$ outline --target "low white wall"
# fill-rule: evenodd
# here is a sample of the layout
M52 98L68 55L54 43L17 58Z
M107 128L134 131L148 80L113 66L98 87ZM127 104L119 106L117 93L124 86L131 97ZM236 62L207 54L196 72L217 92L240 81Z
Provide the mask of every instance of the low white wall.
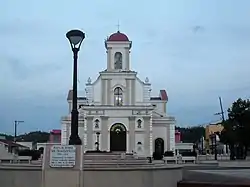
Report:
M141 168L105 168L94 168L92 169L88 168L83 171L79 171L72 169L53 169L46 171L42 171L42 167L34 166L0 166L0 175L1 187L32 187L37 186L41 187L67 187L71 186L80 187L109 187L113 186L126 187L130 186L133 187L176 187L178 181L182 180L182 167L175 166L173 167L168 166L160 168L149 167ZM82 183L79 181L84 181ZM49 186L46 185L50 184Z

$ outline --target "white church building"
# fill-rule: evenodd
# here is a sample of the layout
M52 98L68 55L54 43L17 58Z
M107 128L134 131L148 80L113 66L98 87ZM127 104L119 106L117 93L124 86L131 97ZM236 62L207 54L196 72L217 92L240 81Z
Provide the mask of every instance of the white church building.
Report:
M158 151L162 152L175 150L175 118L167 115L166 106L168 99L166 90L159 90L159 96L155 97L151 97L151 84L147 77L144 82L137 77L137 72L131 69L130 58L132 43L126 35L118 31L107 38L105 45L107 56L106 70L100 72L99 75L95 81L88 79L85 90L86 96L78 96L79 118L79 135L82 140L85 150L95 150L98 143L98 148L103 151L117 151L129 153L135 152L139 155L144 156L152 156L153 152ZM68 115L62 117L61 121L62 129L61 144L68 144L70 135L72 100L72 90L70 90L67 99L69 106Z

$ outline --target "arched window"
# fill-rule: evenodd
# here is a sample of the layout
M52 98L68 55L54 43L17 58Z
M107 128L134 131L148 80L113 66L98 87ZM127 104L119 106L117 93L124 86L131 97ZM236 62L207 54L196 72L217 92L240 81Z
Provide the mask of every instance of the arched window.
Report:
M142 121L143 120L139 119L137 121L137 128L142 128Z
M122 89L120 87L116 87L114 91L114 105L117 106L121 106L123 101Z
M94 122L94 126L95 128L99 128L99 124L100 122L97 118Z
M116 52L114 56L114 68L117 69L122 69L122 53L120 52Z

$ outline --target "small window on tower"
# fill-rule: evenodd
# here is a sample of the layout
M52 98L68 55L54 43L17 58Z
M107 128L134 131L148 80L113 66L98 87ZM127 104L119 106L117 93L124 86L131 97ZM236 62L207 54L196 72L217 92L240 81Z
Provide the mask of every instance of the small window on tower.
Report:
M122 69L122 53L120 52L116 52L114 56L114 68L117 69Z
M99 128L99 124L100 122L97 118L95 121L95 128L98 129Z
M143 120L139 119L137 121L137 128L142 128L142 121Z

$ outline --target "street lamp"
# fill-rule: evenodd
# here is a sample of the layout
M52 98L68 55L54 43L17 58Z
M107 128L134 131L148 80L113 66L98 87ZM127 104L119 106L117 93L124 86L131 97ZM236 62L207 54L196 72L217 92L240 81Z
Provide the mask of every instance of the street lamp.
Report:
M68 32L67 32L66 36L68 39L70 43L73 53L73 57L74 61L73 66L73 94L72 103L71 122L71 133L69 141L70 146L71 145L81 145L82 143L80 138L78 134L78 117L77 100L77 65L78 53L80 49L81 44L85 37L85 33L79 30L72 30Z
M99 142L100 132L96 132L97 138L97 142L96 143L97 147L97 151L99 151Z
M20 123L24 123L24 121L15 120L14 123L14 141L16 144L17 132L17 125Z
M204 152L204 136L202 136L201 141L201 153L203 156Z

